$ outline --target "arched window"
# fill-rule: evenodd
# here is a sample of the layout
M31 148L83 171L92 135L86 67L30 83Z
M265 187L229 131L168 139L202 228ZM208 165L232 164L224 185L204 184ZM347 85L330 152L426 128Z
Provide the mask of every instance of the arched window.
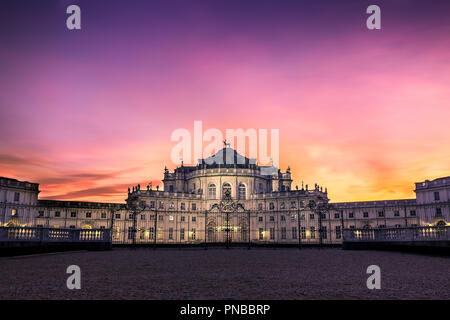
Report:
M231 185L228 183L224 183L223 186L222 192L222 196L225 197L228 193L231 197Z
M215 199L216 197L216 185L214 184L210 184L208 187L208 195L209 199Z
M239 184L239 199L241 200L245 200L246 198L246 187L243 183Z

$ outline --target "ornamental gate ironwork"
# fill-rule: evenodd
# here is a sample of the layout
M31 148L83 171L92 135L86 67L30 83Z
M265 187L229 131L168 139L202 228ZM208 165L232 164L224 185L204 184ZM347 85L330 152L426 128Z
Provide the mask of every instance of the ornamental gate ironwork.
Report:
M212 205L210 209L206 214L205 221L206 244L224 244L228 248L233 243L250 244L250 216L249 211L245 210L244 206L238 202L232 200L230 190L225 190L223 198L220 203Z

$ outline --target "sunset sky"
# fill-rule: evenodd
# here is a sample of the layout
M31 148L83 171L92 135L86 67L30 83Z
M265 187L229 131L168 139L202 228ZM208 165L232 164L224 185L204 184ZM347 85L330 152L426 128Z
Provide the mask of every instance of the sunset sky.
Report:
M171 133L178 128L193 130L194 120L202 121L204 128L280 129L280 162L282 171L291 166L295 185L318 183L327 187L331 202L405 198L414 198L414 182L450 175L450 1L403 0L391 1L332 1L200 0L128 1L2 0L0 6L0 176L40 183L41 199L124 202L128 186L160 183L165 165L172 170L175 166L170 159L171 150L176 143L170 140ZM81 6L82 30L69 31L66 27L66 8L70 3ZM381 30L368 30L366 9L371 3L381 6Z

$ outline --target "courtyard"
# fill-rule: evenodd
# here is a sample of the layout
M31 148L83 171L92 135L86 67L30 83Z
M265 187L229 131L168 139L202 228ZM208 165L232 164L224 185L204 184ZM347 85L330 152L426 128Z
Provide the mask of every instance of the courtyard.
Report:
M110 251L83 251L0 258L0 299L210 299L286 299L290 300L307 299L450 299L449 281L450 259L446 257L431 256L408 253L373 251L346 251L336 248L273 249L269 248L245 249L235 248L228 250L220 248L208 249L161 249L153 250L149 248L117 249ZM367 277L366 270L369 265L378 265L381 269L381 290L368 290L366 284ZM68 265L78 265L81 270L81 290L69 290L66 286Z

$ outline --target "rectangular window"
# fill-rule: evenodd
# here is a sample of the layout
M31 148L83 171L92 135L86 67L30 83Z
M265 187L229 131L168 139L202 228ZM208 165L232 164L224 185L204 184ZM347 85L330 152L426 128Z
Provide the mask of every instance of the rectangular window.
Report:
M327 239L327 228L326 226L322 226L322 233L321 231L322 235L322 239Z
M368 212L363 212L363 216L364 218L368 218L369 215Z
M169 240L173 240L173 228L169 228Z
M134 214L129 214L128 218L130 219L134 219Z
M133 239L133 234L134 232L133 227L128 227L128 238L129 240Z
M258 210L260 210L260 212L263 208L263 207L262 203L259 203L258 206Z
M306 239L306 228L305 227L301 227L301 237L302 239Z
M102 219L106 219L107 217L106 213L101 213L101 217Z
M416 211L415 210L411 210L410 212L410 216L416 216Z
M394 216L397 217L400 215L399 211L394 211Z
M192 210L195 211L196 211L196 203L192 203Z
M402 226L399 224L395 224L396 229L397 228L400 228Z
M159 221L163 221L164 220L164 216L163 215L159 215L158 218Z
M77 212L71 212L71 217L73 218L77 217Z
M297 239L297 227L292 227L292 239Z
M274 222L274 216L270 216L270 221L273 222Z
M58 211L55 212L55 217L60 217L60 212Z
M183 222L185 221L185 216L181 216L180 221Z
M350 212L349 214L349 218L354 218L354 212Z
M181 203L180 208L181 210L185 210L185 203Z
M75 226L74 225L70 225L69 228L71 229L75 229Z
M285 204L283 201L280 205L280 209L285 209Z
M274 240L275 238L275 229L274 228L270 228L270 240Z
M196 239L196 230L194 227L191 231L191 239L194 240Z
M298 216L294 214L292 216L291 214L291 219L292 223L294 221L296 221L297 217Z
M286 219L284 215L283 215L279 218L281 218L281 221L285 221Z
M439 201L440 200L440 196L439 192L434 192L434 199L435 201Z
M141 220L146 220L146 218L145 214L141 214L140 216Z
M310 220L314 220L314 214L310 214L310 216L309 214Z
M384 217L384 211L379 211L378 213L378 217Z
M292 209L295 209L296 207L296 202L294 201L292 201L290 206L291 206Z
M159 209L164 209L164 204L162 200L159 204Z
M11 216L13 217L17 215L17 210L16 209L12 209L11 212Z
M44 211L39 211L38 213L38 217L43 217L44 215Z
M286 229L287 228L283 227L281 229L281 239L286 239Z
M17 191L14 195L14 201L16 201L16 202L20 200L20 193L18 192Z
M121 214L115 214L115 219L120 219L121 218Z
M169 209L174 209L174 204L172 201L169 206Z
M259 228L259 240L263 240L264 238L264 233L263 228Z
M86 212L86 218L91 218L92 217L92 213L90 212Z
M440 208L436 208L436 217L442 217L442 209Z
M337 226L335 227L336 239L341 239L341 226Z
M154 240L155 239L154 228L152 227L150 228L149 229L149 238L150 240Z
M169 216L169 221L173 221L174 220L174 216L172 215Z
M339 213L335 213L334 216L335 219L339 219L340 215L339 217Z
M311 239L315 239L315 227L310 227L310 237Z
M269 209L272 210L274 210L274 203L271 202L269 205Z
M194 215L192 218L192 222L196 222L196 217Z
M150 204L150 208L155 208L155 201L151 201Z
M184 228L181 228L180 231L180 239L183 240L185 239L185 232Z
M259 216L258 219L259 222L262 222L263 221L263 217L261 216Z

